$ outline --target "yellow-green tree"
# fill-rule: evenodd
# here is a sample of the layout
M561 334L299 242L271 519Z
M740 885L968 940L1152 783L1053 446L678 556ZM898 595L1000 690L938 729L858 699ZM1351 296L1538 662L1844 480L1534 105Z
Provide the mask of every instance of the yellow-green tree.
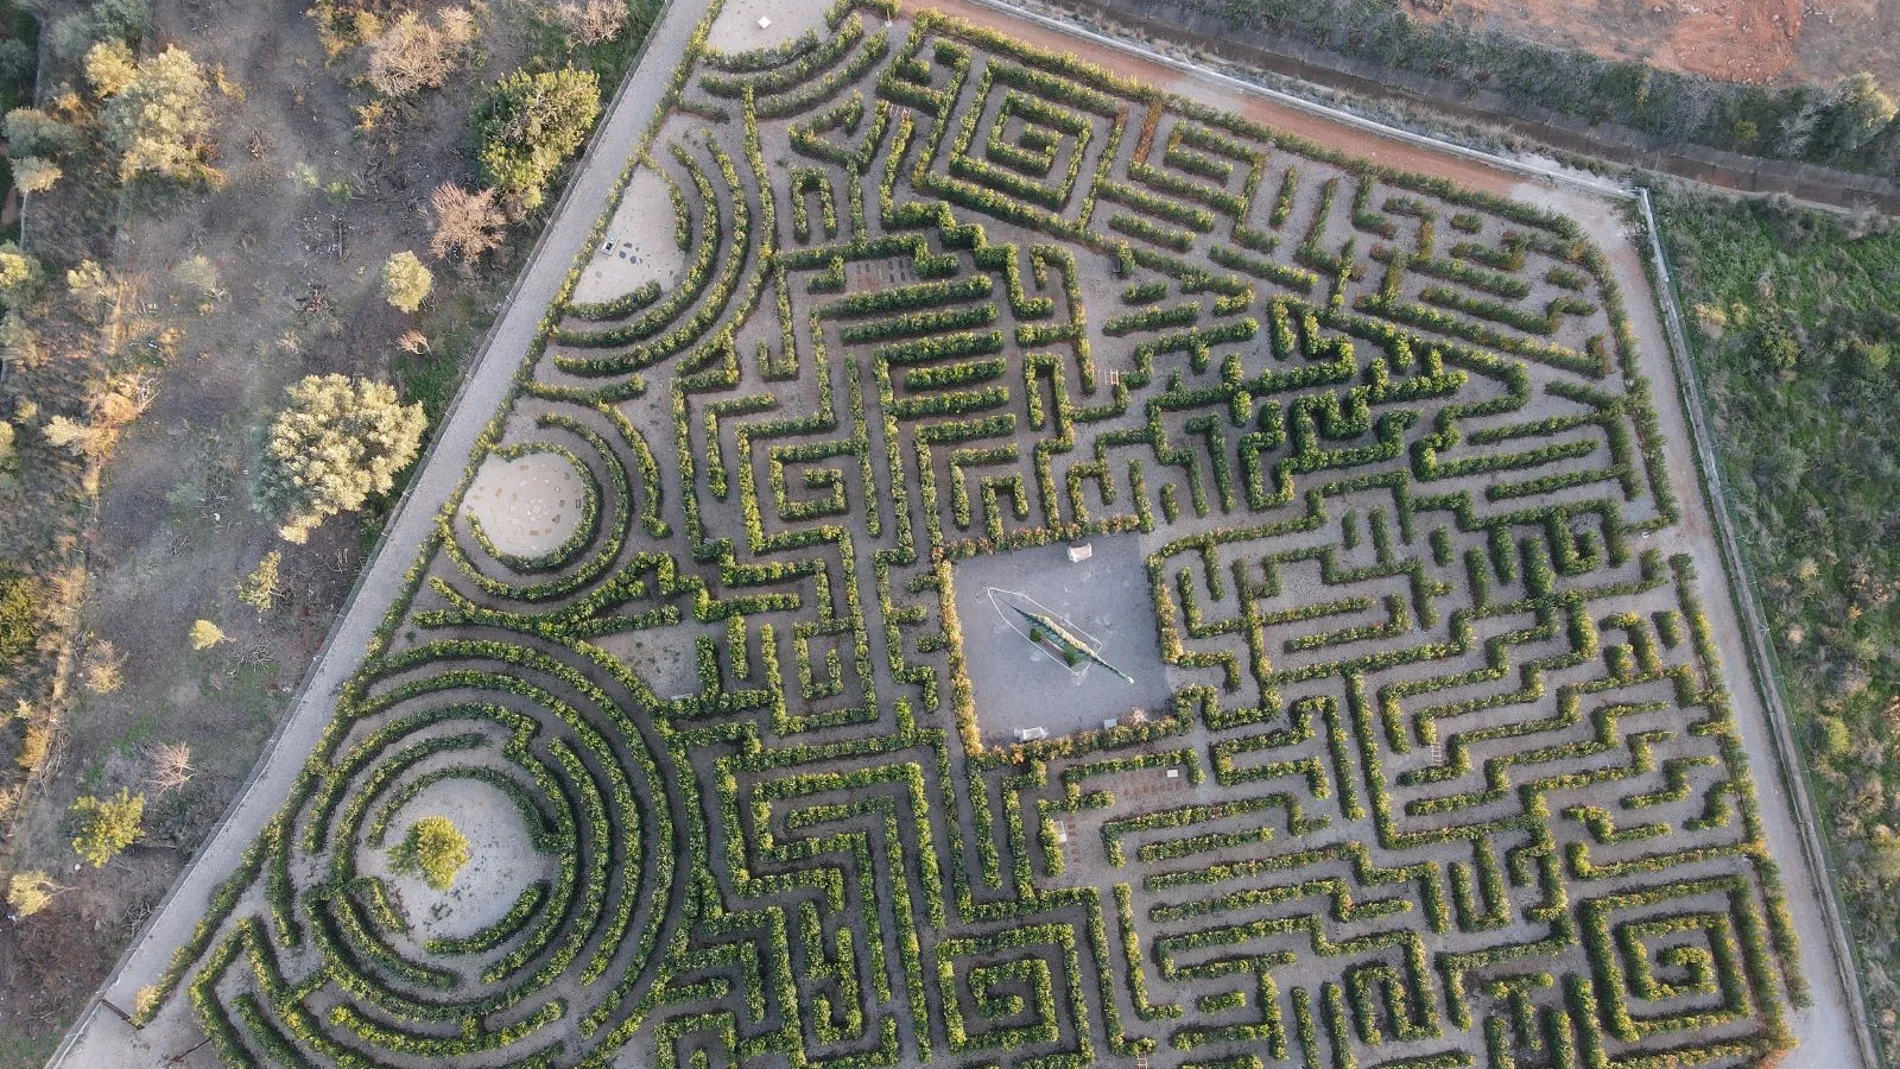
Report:
M471 858L469 842L452 821L443 816L428 816L420 819L410 827L404 839L392 853L392 867L399 873L421 877L433 890L444 891L451 887L455 877Z
M260 616L272 608L281 590L280 570L282 554L274 550L265 555L253 571L239 585L238 600L256 609Z
M207 619L198 619L189 628L189 638L191 646L194 650L205 650L227 641L228 637L218 625Z
M101 867L141 837L145 799L143 794L133 795L122 787L115 798L81 796L72 808L76 823L72 846L82 859L96 867Z
M66 889L55 883L46 872L39 870L30 870L14 874L10 879L6 902L16 918L22 919L34 915L44 909L55 895Z
M412 251L404 250L391 255L382 269L382 292L389 304L405 313L413 313L419 308L432 290L433 274Z
M129 75L110 44L98 46L87 56L87 74L104 100L99 119L106 144L121 154L119 170L122 181L147 173L175 179L217 179L220 174L204 160L213 118L208 101L209 82L190 54L173 46L138 63Z
M389 384L334 375L309 376L289 388L290 403L273 422L266 445L257 492L259 507L281 518L280 536L299 545L329 516L361 507L371 495L389 492L397 476L415 458L427 420L420 405L403 406Z

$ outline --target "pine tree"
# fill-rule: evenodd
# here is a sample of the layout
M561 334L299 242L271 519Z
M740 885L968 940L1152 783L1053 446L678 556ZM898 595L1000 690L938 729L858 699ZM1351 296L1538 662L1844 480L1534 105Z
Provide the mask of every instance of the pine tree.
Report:
M115 798L102 799L92 796L81 796L72 807L77 823L72 845L81 858L100 868L142 836L142 820L145 802L144 794L132 795L122 787Z
M280 536L299 545L331 515L360 508L371 495L385 493L394 486L395 478L417 455L426 421L421 405L401 406L393 386L334 374L307 377L288 389L290 403L270 427L257 493L259 507L281 517Z
M405 313L414 313L426 299L433 287L433 274L412 251L405 250L393 254L385 263L382 273L382 293L390 305Z

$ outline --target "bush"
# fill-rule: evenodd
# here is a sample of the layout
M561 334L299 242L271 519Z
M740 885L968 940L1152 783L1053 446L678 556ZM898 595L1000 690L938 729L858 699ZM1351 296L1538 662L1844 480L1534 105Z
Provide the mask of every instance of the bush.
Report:
M404 250L391 255L382 268L381 283L383 296L391 306L406 313L416 313L433 288L433 274L412 251Z
M403 841L391 853L392 868L399 873L421 877L433 890L446 891L452 886L455 876L472 859L468 841L451 820L441 816L426 816L411 825Z
M23 157L14 160L12 165L15 184L25 194L44 192L51 189L63 175L63 171L58 165L44 159L32 157Z
M502 79L478 106L473 117L479 167L484 181L521 208L529 211L543 204L546 186L562 165L581 147L600 112L599 78L592 72L568 67L535 74L518 71Z
M189 638L191 646L194 650L204 650L225 642L228 638L224 631L213 622L207 619L199 619L192 624L189 630Z
M72 846L82 859L100 868L141 837L145 799L143 794L132 795L122 787L115 798L103 799L89 795L78 798L72 808L76 823Z
M144 59L122 85L100 86L106 99L100 111L100 125L105 143L120 154L119 175L125 182L147 173L178 180L218 178L218 173L207 161L210 149L207 139L213 119L208 101L209 85L190 53L168 46L161 54ZM106 64L115 79L122 76L113 64ZM92 73L91 53L87 72Z
M17 573L0 573L0 665L18 665L37 645L48 627L43 605L45 595L43 585L34 577Z
M73 127L36 108L21 107L10 110L5 117L4 128L11 154L16 157L36 156L41 157L56 156L73 150L78 144L78 134Z
M386 493L394 486L395 476L416 458L426 420L421 405L401 406L393 386L339 375L309 376L287 390L291 401L270 427L257 489L258 507L282 518L281 536L299 545L329 516L359 508L371 495Z

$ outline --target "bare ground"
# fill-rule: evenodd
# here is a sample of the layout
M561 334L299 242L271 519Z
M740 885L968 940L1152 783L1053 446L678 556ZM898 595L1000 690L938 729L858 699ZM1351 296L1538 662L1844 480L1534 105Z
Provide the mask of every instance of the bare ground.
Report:
M1900 4L1890 0L1635 0L1459 0L1447 8L1449 13L1538 42L1582 49L1606 58L1644 60L1661 69L1698 74L1725 81L1761 85L1784 85L1805 82L1829 84L1861 70L1873 72L1884 85L1900 82L1900 50L1893 46L1900 32ZM1426 18L1437 5L1412 2L1412 11Z
M301 0L159 0L146 51L177 43L238 88L217 101L220 161L229 181L216 192L141 194L120 226L114 269L132 290L127 306L153 335L171 329L176 355L156 369L157 400L125 436L107 467L87 547L88 587L81 631L112 643L124 657L124 689L108 695L83 695L65 719L56 756L24 807L4 853L11 869L44 868L69 888L43 913L17 925L0 918L0 1066L38 1065L230 802L286 708L360 567L368 533L355 518L333 520L301 548L282 543L250 505L250 469L283 387L305 374L335 372L390 378L397 334L420 326L450 362L470 320L483 320L506 269L477 280L437 264L437 294L419 318L398 314L376 292L377 268L396 249L427 250L427 225L417 210L435 184L464 174L461 146L469 92L520 60L510 23L495 23L488 62L364 136L351 109L363 100L325 60ZM156 742L188 744L197 773L185 788L148 804L145 840L103 869L74 871L65 814L75 796L142 787L145 747ZM284 550L284 596L267 618L236 602L236 584L272 549ZM172 282L172 268L195 254L217 267L225 294L204 312ZM209 651L192 652L184 636L199 617L216 621L232 640ZM47 85L74 72L49 64Z

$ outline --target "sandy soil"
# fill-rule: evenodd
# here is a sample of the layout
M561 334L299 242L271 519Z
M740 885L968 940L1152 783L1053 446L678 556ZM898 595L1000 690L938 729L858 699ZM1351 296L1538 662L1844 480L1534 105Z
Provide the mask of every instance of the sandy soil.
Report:
M554 550L571 534L580 520L587 496L581 475L565 458L553 453L535 453L510 461L494 456L485 462L469 492L466 507L498 549L519 556L537 556Z
M503 918L529 884L553 868L546 858L534 852L519 809L496 787L476 780L451 778L427 787L395 814L383 849L359 848L359 872L384 878L395 892L418 945L432 938L468 937ZM436 891L419 878L395 873L389 867L390 852L415 821L430 815L447 816L469 841L471 857L446 891Z
M810 2L787 3L782 0L733 0L723 7L708 39L711 46L727 53L774 47L795 39L808 32L823 33L824 16L831 4Z
M1167 669L1159 659L1155 619L1145 574L1142 537L1130 534L1091 539L1092 555L1087 561L1069 563L1064 545L970 559L955 566L954 577L966 655L987 744L1008 745L1019 728L1041 726L1053 736L1103 728L1103 718L1124 716L1128 710L1164 708L1171 690ZM1030 646L1018 629L1027 625L995 607L987 592L992 586L1027 595L1100 640L1102 657L1134 678L1133 685L1096 666L1075 673L1043 649Z
M573 299L582 303L608 302L654 280L664 288L678 282L685 265L684 254L675 241L673 205L664 181L652 170L642 166L634 175L602 241L585 268Z
M1900 51L1893 48L1894 32L1900 28L1900 4L1890 0L1849 0L1810 4L1801 0L1646 0L1640 4L1610 0L1459 0L1447 13L1543 42L1584 49L1606 58L1646 60L1659 68L1699 74L1722 80L1750 84L1830 83L1861 70L1871 70L1887 86L1900 82ZM1430 19L1427 7L1413 6L1414 13Z

